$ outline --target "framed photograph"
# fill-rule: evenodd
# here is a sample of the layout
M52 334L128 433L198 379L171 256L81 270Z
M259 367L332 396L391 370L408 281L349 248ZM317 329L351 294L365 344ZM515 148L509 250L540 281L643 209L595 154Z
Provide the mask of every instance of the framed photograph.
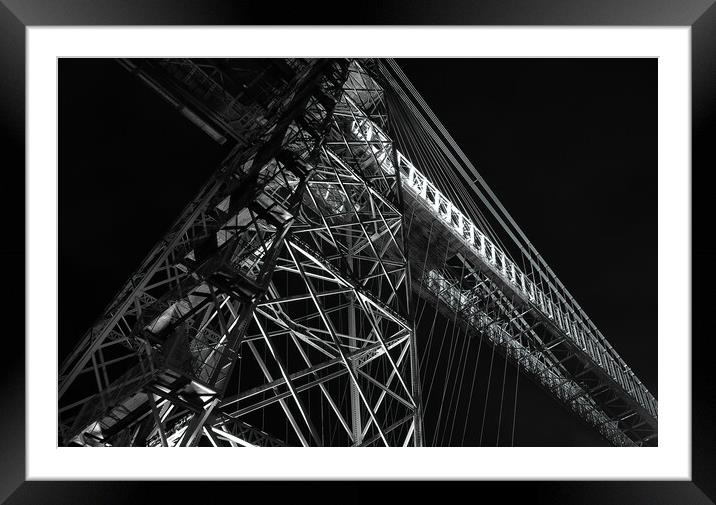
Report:
M677 502L712 503L714 392L705 365L713 345L691 315L710 296L690 288L710 281L711 242L693 234L692 222L710 214L696 167L712 165L716 8L704 1L652 11L634 2L611 11L541 4L539 9L475 6L421 7L401 16L383 4L372 18L236 8L221 1L194 7L67 3L61 11L33 1L1 8L4 80L2 96L9 151L19 156L6 188L25 187L26 202L8 203L7 265L26 264L8 269L8 285L25 284L25 345L12 341L8 361L2 496L8 503L163 500L195 501L209 492L220 498L245 494L314 502L324 494L362 501L393 486L409 497L441 497L454 484L465 494L486 491L547 503Z

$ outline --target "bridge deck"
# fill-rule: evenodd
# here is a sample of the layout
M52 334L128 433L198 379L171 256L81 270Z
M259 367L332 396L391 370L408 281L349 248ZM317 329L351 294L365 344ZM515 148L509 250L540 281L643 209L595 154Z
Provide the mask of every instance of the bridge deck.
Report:
M609 425L626 434L634 443L646 443L654 437L657 429L656 402L635 376L622 368L618 356L614 357L574 315L567 313L555 303L496 246L463 215L402 155L397 154L403 182L406 218L409 222L409 256L412 260L413 286L417 294L440 306L438 299L443 300L442 309L452 315L471 302L468 290L459 290L460 279L446 279L442 284L428 281L430 274L444 265L446 259L456 258L464 263L466 272L478 272L496 286L505 296L504 304L511 305L531 328L532 353L540 355L546 369L535 370L539 383L591 424L599 427ZM506 352L513 359L524 359L518 354ZM467 325L479 330L471 321L462 321ZM604 434L613 441L619 436ZM545 374L550 376L548 383L544 383Z

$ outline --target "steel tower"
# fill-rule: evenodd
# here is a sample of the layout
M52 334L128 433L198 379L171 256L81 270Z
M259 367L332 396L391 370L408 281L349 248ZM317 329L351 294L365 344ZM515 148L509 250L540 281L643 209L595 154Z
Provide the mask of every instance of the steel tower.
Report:
M215 140L233 146L229 156L152 251L62 365L59 380L60 445L305 445L423 445L422 404L415 329L417 296L460 325L471 338L482 338L615 445L645 445L656 441L656 402L529 244L516 238L522 265L470 209L462 208L454 185L438 187L439 170L470 166L445 132L392 60L299 60L153 59L120 62ZM419 136L414 126L429 134L438 153L429 160L411 140Z

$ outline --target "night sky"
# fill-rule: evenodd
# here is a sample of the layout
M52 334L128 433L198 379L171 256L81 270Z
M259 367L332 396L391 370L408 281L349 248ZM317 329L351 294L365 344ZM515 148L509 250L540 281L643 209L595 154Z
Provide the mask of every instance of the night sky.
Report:
M657 398L657 60L593 60L412 59L399 61L405 72L547 262L615 348ZM228 152L112 60L62 60L59 65L59 358L66 355ZM519 379L514 445L605 445L604 441L528 380ZM493 407L505 389L500 445L510 445L515 370L509 365L506 384L502 383L503 361L496 355L489 399ZM497 408L488 413L485 445L496 445ZM478 366L482 374L489 365L490 351L485 347ZM482 415L482 396L476 395L473 410Z

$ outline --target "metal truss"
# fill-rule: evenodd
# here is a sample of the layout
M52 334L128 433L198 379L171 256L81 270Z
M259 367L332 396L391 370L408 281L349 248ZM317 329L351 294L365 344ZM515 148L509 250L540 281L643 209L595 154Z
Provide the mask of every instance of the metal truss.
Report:
M389 139L356 145L351 138L357 121L380 122L385 116L379 91L356 62L324 61L295 63L292 83L267 90L260 109L254 100L242 117L251 113L261 132L247 135L147 259L59 371L61 444L178 446L195 445L422 445L413 329L408 310L411 290L404 241L399 173L385 174L379 163L395 155Z

